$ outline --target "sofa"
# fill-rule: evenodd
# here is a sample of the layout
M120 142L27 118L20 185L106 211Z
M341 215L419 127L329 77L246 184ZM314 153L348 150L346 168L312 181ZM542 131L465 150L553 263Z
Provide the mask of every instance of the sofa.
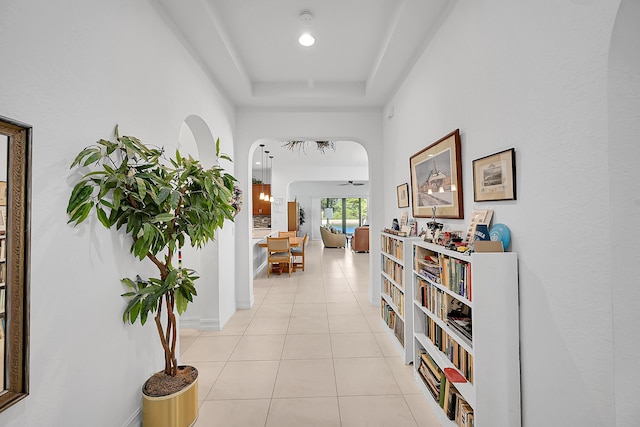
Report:
M369 226L364 226L362 227L356 227L353 235L351 241L351 247L353 251L358 252L369 252Z
M328 248L345 248L347 242L346 235L341 233L334 233L329 227L321 226L320 228L321 236L324 246Z

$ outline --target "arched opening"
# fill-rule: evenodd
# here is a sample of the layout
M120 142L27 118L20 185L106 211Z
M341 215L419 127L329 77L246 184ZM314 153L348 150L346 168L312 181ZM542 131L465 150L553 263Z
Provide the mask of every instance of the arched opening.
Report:
M305 223L300 226L299 235L309 234L311 239L320 239L319 227L322 223L321 206L320 201L324 198L369 198L370 159L363 143L354 138L342 138L335 141L335 150L329 148L322 151L311 141L293 150L283 145L283 139L264 138L254 141L249 151L248 168L252 182L263 181L268 185L269 195L273 197L267 221L263 212L255 210L254 197L250 194L246 195L245 202L251 217L250 221L252 242L249 255L253 263L250 286L253 286L253 279L266 265L266 254L264 248L259 248L258 243L268 233L288 230L287 211L287 202L297 201L305 213ZM265 156L262 151L268 151L271 158L265 166ZM263 189L258 182L253 188ZM318 140L325 140L330 138L318 138Z
M186 245L183 249L183 259L186 264L197 271L200 276L196 284L198 295L181 317L179 325L183 328L192 328L202 330L218 330L231 315L229 307L235 307L233 280L225 280L221 276L222 272L233 274L219 266L228 264L228 251L221 253L220 249L225 243L230 244L232 232L226 231L234 225L226 223L224 228L217 233L216 240L201 249L196 249ZM200 116L190 115L184 121L180 130L178 148L183 156L190 155L198 160L206 167L216 164L215 147L216 139L207 124ZM220 285L226 283L226 288Z

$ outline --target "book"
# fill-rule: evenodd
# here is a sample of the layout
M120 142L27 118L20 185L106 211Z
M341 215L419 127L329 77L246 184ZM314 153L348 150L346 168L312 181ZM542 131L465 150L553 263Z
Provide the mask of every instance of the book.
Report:
M444 368L444 373L447 380L453 383L457 382L462 383L466 382L466 380L464 376L454 368Z

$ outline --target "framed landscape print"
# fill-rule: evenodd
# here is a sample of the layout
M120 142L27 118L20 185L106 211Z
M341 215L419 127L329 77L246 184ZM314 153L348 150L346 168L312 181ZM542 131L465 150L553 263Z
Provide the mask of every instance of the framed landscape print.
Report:
M515 150L512 148L473 161L473 169L474 201L478 202L485 201L516 200L515 161Z
M464 218L462 185L461 147L459 130L457 129L431 145L410 157L411 189L413 217L431 218L435 206L437 218L452 218L459 219Z
M397 196L398 208L404 208L409 207L408 183L406 183L398 186L397 187Z

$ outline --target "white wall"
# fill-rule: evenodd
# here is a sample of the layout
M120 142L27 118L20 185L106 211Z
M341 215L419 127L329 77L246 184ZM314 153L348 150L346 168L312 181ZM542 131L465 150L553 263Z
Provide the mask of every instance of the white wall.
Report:
M171 154L176 148L182 122L192 114L200 116L225 145L225 151L233 155L233 110L221 97L147 1L67 1L55 2L27 0L18 2L3 1L0 7L0 52L4 60L0 72L0 114L33 125L32 228L31 279L30 396L0 414L0 424L4 426L121 426L134 424L140 404L140 388L146 377L161 368L161 349L154 325L122 325L121 314L125 306L120 278L154 273L151 265L134 261L128 251L130 242L119 233L106 231L94 220L75 228L66 225L65 203L78 176L68 168L77 151L99 139L112 137L115 124L119 123L121 132L138 136L145 142L164 145Z
M610 213L608 196L610 175L607 118L607 57L611 32L618 5L617 1L522 2L483 0L457 3L394 98L386 106L395 108L395 116L384 124L384 157L390 165L384 171L385 217L396 216L394 185L409 181L408 157L457 128L461 130L465 213L467 218L474 206L495 209L494 221L508 225L512 233L512 250L519 254L522 397L523 426L612 426L614 410L611 263ZM471 160L512 147L516 149L518 200L505 202L473 203ZM630 161L639 157L636 130L634 145L625 144L624 155ZM637 221L638 202L625 217L627 226ZM623 346L637 358L639 346L635 338ZM445 220L452 228L464 229L466 220ZM616 424L622 426L637 424L637 412L633 422ZM637 325L637 297L633 309Z
M236 141L236 156L246 160L235 163L236 176L240 177L243 191L246 195L250 191L252 155L260 139L265 138L280 140L303 138L307 140L321 140L354 141L363 145L369 158L369 180L371 191L369 202L370 220L372 227L382 228L382 218L373 213L376 209L382 213L382 175L376 172L382 168L381 143L381 110L350 110L333 112L308 110L303 109L296 111L241 108L237 110L236 117L237 130ZM245 260L251 252L251 209L245 209L236 217L236 258ZM236 277L237 288L236 293L238 308L249 308L253 303L252 276L253 266L251 258L248 266L237 266ZM280 184L277 172L282 165L279 161L275 166L273 179L274 199L282 198L284 203L289 195L281 193L287 184L297 178L287 178ZM280 212L272 206L272 228L282 227L286 226L286 213ZM332 176L334 172L340 177L344 176L346 168L342 167L335 170L324 169L325 176ZM379 287L371 286L369 301L379 301ZM379 275L379 263L371 263L371 278ZM373 243L372 252L380 246L376 239ZM311 179L302 171L299 176ZM349 178L343 179L355 179L351 172ZM279 209L285 209L283 204Z
M610 184L610 252L612 256L613 319L614 335L613 339L616 426L629 426L637 424L640 417L640 362L637 333L640 328L638 309L640 305L640 273L637 267L638 256L636 249L626 246L626 242L637 242L640 238L640 227L636 224L640 215L640 169L638 165L638 136L640 132L640 25L640 0L623 0L621 4L613 31L609 59L609 156Z

